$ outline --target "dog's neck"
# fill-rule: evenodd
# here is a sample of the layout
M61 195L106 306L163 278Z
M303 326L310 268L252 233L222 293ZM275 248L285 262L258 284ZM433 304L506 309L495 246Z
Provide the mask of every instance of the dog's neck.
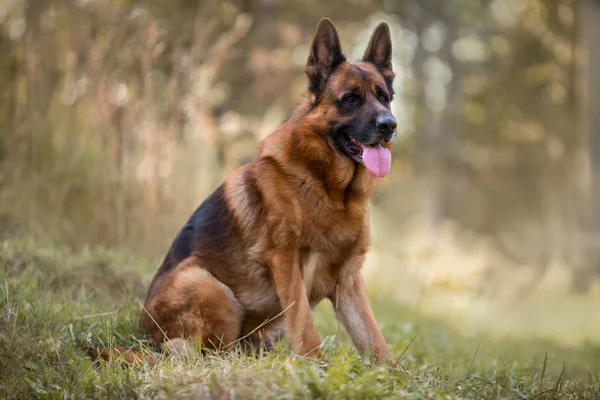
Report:
M366 203L369 197L375 189L377 178L373 177L364 166L357 163L339 150L328 135L330 127L326 125L325 119L311 112L312 107L306 95L288 121L265 139L258 157L265 156L272 157L284 164L286 172L297 177L301 181L319 191L331 201L333 205L347 207L349 202ZM272 146L263 145L267 143Z

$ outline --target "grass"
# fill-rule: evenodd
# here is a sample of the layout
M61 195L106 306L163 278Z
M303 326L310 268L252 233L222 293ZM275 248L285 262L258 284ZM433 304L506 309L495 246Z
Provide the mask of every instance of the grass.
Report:
M600 398L600 349L591 345L575 348L568 348L537 340L495 341L481 337L463 337L444 324L423 317L397 304L388 304L384 294L372 295L374 309L389 344L408 374L382 366L374 366L357 354L339 329L328 304L321 304L314 314L328 362L311 361L291 354L287 343L280 343L274 352L254 357L244 355L238 350L224 354L193 352L184 356L160 356L159 364L125 368L117 361L95 364L85 355L82 344L89 334L97 342L116 343L148 351L147 344L137 330L137 318L153 264L105 251L83 251L77 253L20 241L0 242L0 397L5 398L366 398L402 398L429 399L470 398L474 399L525 398Z

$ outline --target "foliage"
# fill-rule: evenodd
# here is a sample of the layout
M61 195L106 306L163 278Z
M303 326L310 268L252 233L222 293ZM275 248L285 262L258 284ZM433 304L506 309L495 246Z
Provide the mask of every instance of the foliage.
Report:
M520 263L544 272L551 260L570 265L585 281L596 262L596 248L589 240L591 174L595 156L591 148L593 134L585 135L586 101L593 101L582 88L586 83L585 50L593 51L593 44L578 32L588 32L595 0L514 1L450 0L441 8L436 0L412 1L352 0L346 8L336 2L235 0L221 1L105 1L41 1L7 2L0 11L0 83L5 89L0 105L0 222L4 228L81 246L89 243L125 247L145 255L159 255L192 209L221 182L227 172L252 158L259 140L282 123L307 85L303 70L308 45L317 19L329 15L336 21L350 59L360 58L371 27L382 19L390 23L395 44L396 104L400 139L395 149L394 171L378 193L375 202L399 224L406 213L425 215L435 231L446 218L496 239L500 249ZM401 210L393 206L399 195L407 199Z

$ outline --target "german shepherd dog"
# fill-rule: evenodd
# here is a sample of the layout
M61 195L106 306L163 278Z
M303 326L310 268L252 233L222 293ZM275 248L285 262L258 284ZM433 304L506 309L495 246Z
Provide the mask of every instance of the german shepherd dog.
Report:
M336 315L361 353L367 352L394 363L372 311L360 271L369 245L368 199L374 190L378 179L390 171L391 159L390 146L395 134L396 122L390 110L393 93L392 48L389 27L383 22L374 30L362 61L350 64L342 53L337 31L330 19L322 19L318 24L307 61L308 91L288 121L262 141L258 154L251 163L236 170L196 210L178 234L150 286L139 325L158 346L176 348L189 341L201 340L203 348L225 349L243 339L255 348L271 346L286 330L296 354L321 358L320 341L311 317L311 308L326 298L332 302Z

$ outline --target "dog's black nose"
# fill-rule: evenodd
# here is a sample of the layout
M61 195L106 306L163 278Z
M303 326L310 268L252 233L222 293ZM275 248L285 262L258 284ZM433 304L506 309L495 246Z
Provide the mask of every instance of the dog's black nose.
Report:
M389 115L384 115L386 116L381 116L377 118L376 122L377 130L382 134L387 136L394 132L397 126L396 120L393 116Z

